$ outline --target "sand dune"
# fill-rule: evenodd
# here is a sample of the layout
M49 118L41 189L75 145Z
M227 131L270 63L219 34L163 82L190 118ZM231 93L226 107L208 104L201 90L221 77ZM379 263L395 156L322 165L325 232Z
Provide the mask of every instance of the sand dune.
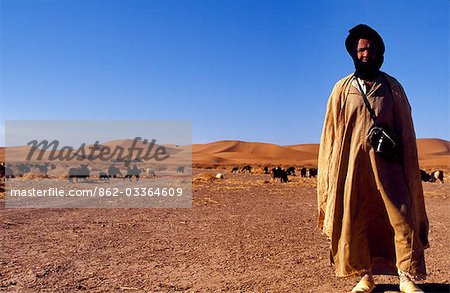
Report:
M285 146L287 147L296 150L311 153L317 155L319 150L319 144L297 144L299 145L295 145Z
M281 146L274 144L259 142L247 142L235 140L225 140L202 144L194 144L191 146L177 146L171 145L166 147L170 154L187 162L192 150L192 161L194 164L215 165L250 164L314 165L316 165L319 146L318 144L299 144L295 145ZM421 168L426 168L439 167L450 168L450 142L442 139L418 139L417 142L419 154L419 161ZM18 157L24 157L30 147L15 147L8 150L8 157L13 160ZM132 140L118 140L104 143L102 144L110 147L115 146L128 147L132 144ZM4 160L5 152L5 148L0 148L0 159Z
M106 146L112 148L119 146L125 149L127 149L133 145L134 140L130 139L126 139L122 140L117 140L101 143L101 145ZM178 153L182 151L182 149L175 145L171 144L172 145L163 145L167 153L171 155L174 154ZM151 141L146 142L145 145L142 140L141 142L140 140L135 143L135 147L139 148L143 148L145 150L150 147ZM154 144L153 149L154 150L162 145Z
M24 161L30 152L31 147L27 146L18 146L16 147L7 148L6 153L8 160L13 161ZM167 153L173 158L178 157L185 157L187 153L190 157L190 149L181 147L174 145L164 145L165 151ZM120 147L126 150L133 145L133 139L125 139L123 140L117 140L101 143L98 147L109 147L113 151L115 147ZM150 142L146 142L145 145L142 141L138 141L134 144L136 148L143 148L141 155L142 157L150 147L151 147L150 155L154 154L157 148L162 146L157 144L150 146ZM51 145L44 153L42 156L42 160L48 160L52 149ZM86 145L84 148L85 152L84 155L88 156L91 152L93 145ZM5 158L5 148L0 148L0 158ZM33 162L39 153L38 149L34 154L32 158ZM91 154L98 155L100 150L96 150ZM80 146L74 146L74 152L76 152ZM58 155L59 153L57 150L54 155ZM64 153L63 154L67 153L67 149Z
M432 169L433 167L446 169L450 168L450 142L445 140L439 139L418 139L417 142L419 158L419 163L422 169Z
M6 149L2 147L1 153L2 157L1 158L3 162L5 160L3 159L7 156L9 161L10 160L15 161L19 161L20 157L20 161L24 161L27 157L31 150L31 147L27 146L15 146L17 147L12 147Z
M274 144L255 142L248 142L228 140L226 141L219 141L206 144L193 144L193 163L212 164L241 164L248 163L271 164L316 165L319 148L319 144L302 144L283 146L279 146ZM419 154L419 163L422 168L443 167L450 168L450 142L442 139L418 139L417 142Z
M272 162L281 164L285 163L292 164L306 161L315 160L317 155L312 153L267 143L234 141L219 141L201 145L193 145L193 163L207 163L207 158L211 158L214 162L210 163L219 163L223 164L234 163L238 164L243 163L265 163Z
M427 155L431 154L438 155L448 155L450 152L450 141L448 141L440 139L419 139L417 140L418 150L420 155Z

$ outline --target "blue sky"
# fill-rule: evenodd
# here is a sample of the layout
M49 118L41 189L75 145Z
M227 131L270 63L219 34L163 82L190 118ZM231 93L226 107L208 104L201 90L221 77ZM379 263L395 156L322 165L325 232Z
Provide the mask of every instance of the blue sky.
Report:
M353 71L353 64L344 47L344 41L350 28L360 23L367 23L380 33L386 44L385 62L382 69L399 80L407 92L413 111L417 137L450 139L449 64L449 1L245 1L241 0L207 1L183 1L179 0L157 1L48 1L2 0L1 5L1 121L30 119L45 120L111 119L130 120L192 120L193 143L203 143L226 139L269 142L282 145L319 142L327 100L335 82Z

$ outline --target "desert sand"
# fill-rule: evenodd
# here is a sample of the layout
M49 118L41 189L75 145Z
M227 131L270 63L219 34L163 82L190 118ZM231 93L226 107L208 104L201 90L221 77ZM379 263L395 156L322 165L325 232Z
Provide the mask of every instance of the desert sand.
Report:
M1 248L0 253L0 290L7 292L72 292L76 291L95 292L229 292L348 292L355 283L355 278L337 279L329 262L329 242L316 226L316 179L291 176L288 183L272 182L269 174L256 173L231 173L231 167L246 164L312 166L316 164L318 146L313 144L285 146L271 144L234 141L222 141L201 145L193 145L193 191L192 208L173 209L5 209L4 197L0 197ZM449 141L435 139L418 140L419 154L421 167L429 171L439 168L446 171L445 183L423 183L426 205L430 223L430 248L426 250L428 279L418 284L426 292L449 292L449 273L450 208L448 198L450 194L449 176ZM399 292L397 278L390 276L376 276L377 292ZM215 179L214 174L223 173L225 179Z

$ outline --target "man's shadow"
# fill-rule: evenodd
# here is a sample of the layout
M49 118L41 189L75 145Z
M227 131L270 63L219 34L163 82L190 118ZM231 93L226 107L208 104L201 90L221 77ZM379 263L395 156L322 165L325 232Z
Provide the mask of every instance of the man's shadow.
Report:
M426 293L442 293L440 292L449 293L450 291L450 284L429 283L426 283L422 284L416 284L420 289ZM378 284L373 291L374 292L384 292L389 291L400 292L399 286L398 285L388 284Z

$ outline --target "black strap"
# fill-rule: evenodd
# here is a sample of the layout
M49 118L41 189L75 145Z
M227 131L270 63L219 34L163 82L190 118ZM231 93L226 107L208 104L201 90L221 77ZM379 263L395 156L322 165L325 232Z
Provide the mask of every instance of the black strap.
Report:
M377 118L374 111L371 107L369 102L358 80L359 79L355 77L357 83L362 96L365 104L371 116L372 120L373 120L375 125L378 126L377 119Z

